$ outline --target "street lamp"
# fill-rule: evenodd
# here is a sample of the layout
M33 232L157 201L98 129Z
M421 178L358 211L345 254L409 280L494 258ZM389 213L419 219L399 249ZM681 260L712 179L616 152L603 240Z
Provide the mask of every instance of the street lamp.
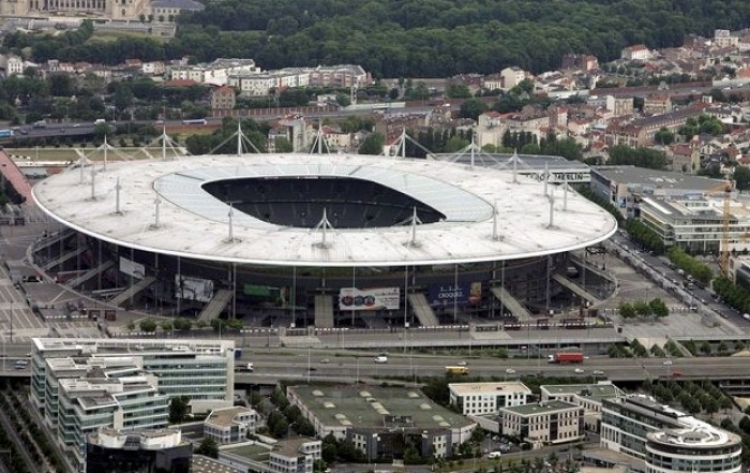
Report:
M368 451L369 455L369 462L372 466L372 471L375 472L375 465L373 461L373 457L377 458L377 450L379 438L378 434L373 433L371 438L371 442L369 443L369 447Z

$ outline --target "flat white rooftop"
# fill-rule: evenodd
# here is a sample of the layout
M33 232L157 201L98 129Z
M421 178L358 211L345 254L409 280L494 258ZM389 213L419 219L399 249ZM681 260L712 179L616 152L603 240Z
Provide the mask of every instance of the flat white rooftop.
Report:
M507 382L497 382L475 383L453 383L449 384L449 390L459 396L488 394L521 393L532 394L532 391L524 383L513 381Z
M351 155L255 154L239 156L216 155L189 157L171 161L126 162L108 166L106 172L98 165L94 176L90 168L72 170L46 179L32 188L35 201L49 216L80 232L126 247L181 257L244 264L292 266L375 266L426 265L509 260L557 253L585 247L609 238L616 230L616 221L606 211L571 191L564 197L562 189L554 189L553 223L550 227L550 201L542 183L519 175L515 184L511 172L435 161ZM446 215L445 221L417 226L414 234L409 225L380 228L327 230L323 246L324 231L275 225L234 210L230 221L230 207L202 189L207 182L237 178L298 176L347 177L373 181L407 194ZM118 181L121 214L116 213ZM493 217L493 206L497 207L497 221Z

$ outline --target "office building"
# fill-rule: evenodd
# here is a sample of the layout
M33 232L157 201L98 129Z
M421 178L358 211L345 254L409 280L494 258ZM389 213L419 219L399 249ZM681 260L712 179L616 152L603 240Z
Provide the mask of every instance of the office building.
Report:
M717 179L649 169L632 166L600 166L591 168L590 185L592 190L603 199L619 208L623 215L630 217L638 217L640 213L640 203L643 198L680 198L686 196L698 196L722 189L725 181Z
M700 473L704 472L721 473L740 473L742 469L742 441L738 435L711 427L707 424L701 422L702 425L693 425L678 429L671 429L647 434L645 466L646 464L646 473L676 473L683 472Z
M338 439L351 441L367 458L402 458L409 445L415 446L423 458L451 457L452 449L469 440L475 427L475 423L436 404L417 389L349 386L337 387L295 386L287 388L287 396L291 404L300 408L302 415L312 423L319 439L331 434Z
M735 435L713 426L690 415L661 404L649 396L638 395L603 400L602 420L600 441L602 447L645 461L644 471L649 473L694 472L739 472L741 467L740 457L742 449L740 439Z
M126 430L166 427L169 407L170 398L177 396L189 396L191 410L197 413L206 412L212 409L232 406L234 378L234 342L217 340L99 339L73 339L33 338L32 342L30 402L38 411L71 464L79 469L85 460L86 436L104 427Z
M204 423L204 436L209 437L214 439L218 445L223 445L245 441L248 434L254 434L258 419L258 415L256 411L246 407L236 406L227 408L217 409L213 410Z
M560 401L542 401L542 402L510 407L500 408L502 435L515 436L538 447L544 445L565 443L580 440L585 436L584 431L583 408L571 403Z
M517 406L526 404L528 396L532 394L531 390L521 382L511 381L513 382L481 383L455 383L449 384L450 404L455 407L464 415L498 414L499 408Z
M191 473L192 445L188 442L183 440L179 429L140 430L136 431L124 432L109 428L104 428L89 437L87 446L86 467L86 472L91 473L101 472L114 473Z
M322 441L308 438L299 438L281 441L273 446L257 443L247 443L221 448L218 459L222 464L233 467L240 471L251 471L257 473L313 473L315 460L321 460L322 450Z
M555 400L562 401L577 405L584 409L584 424L586 429L598 432L601 423L602 403L602 399L609 399L624 396L623 392L609 381L602 381L595 384L571 385L540 385L541 401L551 401Z

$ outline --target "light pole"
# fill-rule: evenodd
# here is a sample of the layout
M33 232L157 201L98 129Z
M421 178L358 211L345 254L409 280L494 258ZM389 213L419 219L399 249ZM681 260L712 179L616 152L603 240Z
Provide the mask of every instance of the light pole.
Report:
M375 464L373 460L373 456L376 460L377 456L377 450L379 438L378 434L372 434L371 440L368 451L369 455L369 461L372 466L373 473L375 472Z
M13 343L13 300L11 300L10 303L10 343Z

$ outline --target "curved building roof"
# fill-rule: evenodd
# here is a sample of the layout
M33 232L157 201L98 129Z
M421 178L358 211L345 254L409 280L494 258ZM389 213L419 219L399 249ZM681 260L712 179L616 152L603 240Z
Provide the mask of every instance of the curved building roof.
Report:
M110 163L106 171L97 163L96 171L75 169L46 179L33 188L33 198L46 213L63 224L84 233L126 247L190 258L248 264L299 266L383 266L447 264L505 260L552 254L588 246L609 238L617 229L613 216L572 191L555 188L552 218L543 183L518 175L515 183L512 172L434 161L349 155L253 154L240 156L213 155L188 157L177 160ZM208 182L251 177L352 178L372 181L410 196L441 212L446 218L436 223L360 229L334 229L325 224L316 229L275 225L234 210L201 187ZM497 207L497 219L493 218L493 206Z

